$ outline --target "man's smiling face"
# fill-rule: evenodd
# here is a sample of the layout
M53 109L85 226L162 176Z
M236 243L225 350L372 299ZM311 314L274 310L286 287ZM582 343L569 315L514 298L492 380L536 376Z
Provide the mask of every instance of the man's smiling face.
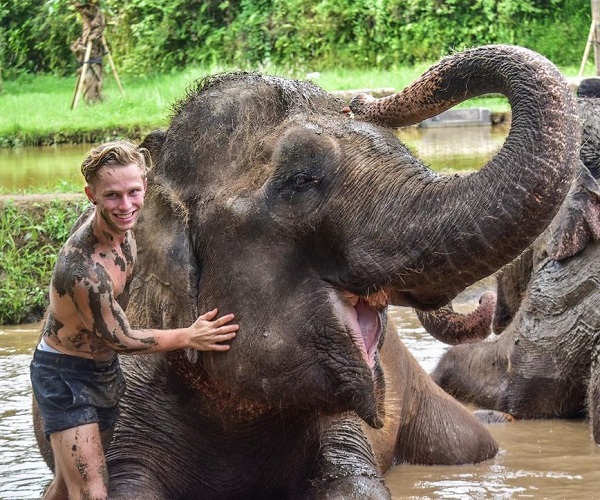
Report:
M143 206L146 187L146 180L140 167L135 162L125 166L103 167L98 173L98 177L92 186L86 186L85 191L88 197L95 205L102 218L106 223L111 231L118 233L124 233L133 228Z

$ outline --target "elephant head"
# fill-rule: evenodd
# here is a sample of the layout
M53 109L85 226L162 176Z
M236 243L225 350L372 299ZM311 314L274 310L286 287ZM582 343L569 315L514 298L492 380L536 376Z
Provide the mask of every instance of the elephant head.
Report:
M331 413L353 410L374 428L383 425L383 374L378 352L384 341L387 306L393 304L428 309L440 307L466 287L512 260L547 226L568 190L578 156L579 132L574 101L560 72L544 58L528 50L509 46L487 46L448 56L401 93L377 101L360 95L351 101L352 116L341 112L343 104L313 84L250 73L223 74L206 78L177 105L169 130L146 139L156 162L150 174L147 207L137 235L141 259L128 313L135 323L145 326L186 325L196 313L213 307L235 312L241 329L227 354L201 353L198 360L175 355L172 364L189 383L214 386L220 397L255 412L291 406ZM439 176L410 154L391 128L413 123L439 113L468 98L491 92L506 94L513 110L512 127L503 147L479 173L456 177Z

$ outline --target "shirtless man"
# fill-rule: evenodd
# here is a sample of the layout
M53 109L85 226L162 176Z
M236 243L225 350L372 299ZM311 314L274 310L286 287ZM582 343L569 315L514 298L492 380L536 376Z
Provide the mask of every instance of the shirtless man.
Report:
M142 208L146 187L145 170L151 161L147 151L125 141L116 141L92 149L80 168L86 181L85 193L95 207L92 214L69 238L61 250L53 272L50 288L50 302L44 324L40 343L34 352L31 368L33 390L54 455L55 476L44 498L77 499L103 499L107 497L108 479L104 453L110 442L118 414L118 403L125 389L125 383L116 352L140 354L184 348L203 350L226 351L230 347L225 342L234 338L239 325L232 324L233 313L216 319L217 309L202 314L189 328L165 330L132 330L124 311L126 305L129 285L136 258L136 244L132 230Z

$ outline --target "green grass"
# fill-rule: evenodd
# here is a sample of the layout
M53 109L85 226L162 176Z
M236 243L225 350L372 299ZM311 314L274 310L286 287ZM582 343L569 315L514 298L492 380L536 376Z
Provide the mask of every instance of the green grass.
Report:
M55 77L50 75L26 75L14 80L5 80L3 91L0 95L0 147L5 146L58 144L72 142L99 142L116 137L138 138L154 128L163 128L167 125L173 103L184 96L188 87L197 79L209 73L222 72L225 68L190 68L182 72L148 77L127 76L122 79L125 95L121 95L111 72L106 67L104 91L105 98L104 102L91 106L80 103L74 110L70 109L75 88L76 78ZM373 88L392 88L399 90L408 85L427 69L430 65L422 64L417 66L403 67L387 71L375 69L364 71L343 69L324 71L313 81L328 91ZM487 107L494 111L505 111L509 108L504 98L480 98L461 104L470 107ZM262 72L303 79L307 75L263 67ZM573 76L578 73L578 67L562 68L564 75Z

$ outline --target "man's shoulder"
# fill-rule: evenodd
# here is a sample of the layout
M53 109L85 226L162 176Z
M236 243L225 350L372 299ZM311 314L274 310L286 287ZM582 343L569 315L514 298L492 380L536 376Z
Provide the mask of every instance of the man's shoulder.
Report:
M71 234L63 245L59 252L57 260L57 266L64 264L68 268L72 266L79 266L89 260L95 251L95 247L93 239L90 234L91 232L86 230L86 227L80 227L79 229Z
M77 286L88 286L99 281L98 270L93 258L95 247L93 235L91 231L82 226L69 237L59 252L52 276L53 283L58 292L62 294L66 291L74 289Z
M93 222L89 214L80 216L72 228L67 239L64 244L62 250L69 247L79 247L86 246L93 247L95 237L93 233Z
M88 287L98 281L97 272L88 256L83 255L71 247L69 248L63 248L57 259L52 276L52 285L60 295L74 291L78 286Z
M85 209L80 215L71 228L70 235L72 235L79 230L82 226L87 224L91 224L91 220L93 215L95 211L95 205L91 205Z

